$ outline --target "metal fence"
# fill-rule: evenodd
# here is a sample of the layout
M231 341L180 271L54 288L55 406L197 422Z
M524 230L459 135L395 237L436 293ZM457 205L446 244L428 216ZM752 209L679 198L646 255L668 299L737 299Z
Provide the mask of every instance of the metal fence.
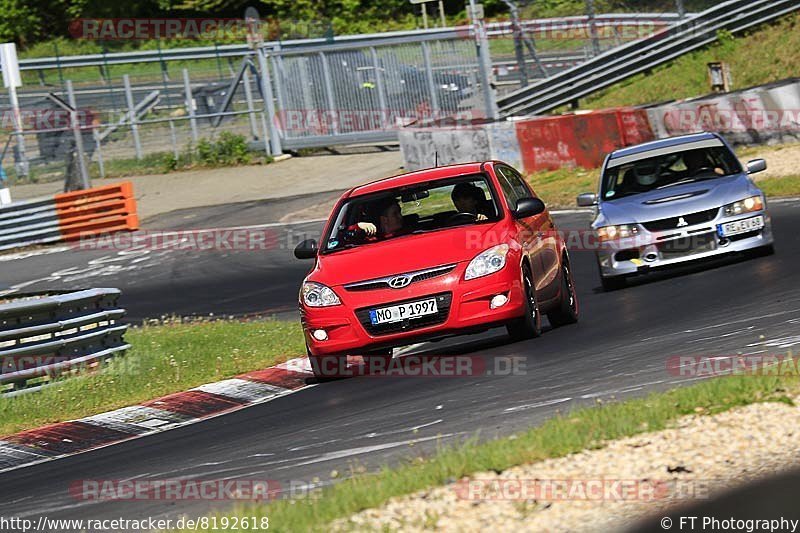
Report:
M480 77L474 38L454 31L431 38L420 36L398 38L389 43L380 41L321 46L304 49L274 49L269 52L273 67L282 147L292 149L348 142L371 142L395 140L397 129L414 122L445 117L486 118L484 91L490 90Z
M180 159L194 153L202 140L214 141L224 132L240 134L266 150L264 104L256 71L250 61L239 63L232 79L205 75L193 80L186 68L173 72L173 78L155 82L135 83L128 74L112 80L103 88L75 88L71 80L65 80L65 88L55 87L50 91L27 92L20 95L22 131L7 130L8 139L3 154L3 165L11 179L17 181L46 181L63 178L65 173L76 172L76 141L80 136L87 161L87 166L92 177L104 177L109 171L118 175L135 172L145 164L166 171ZM56 99L73 105L77 110L77 126L73 122L73 117L56 104ZM11 126L11 108L1 108L7 126Z
M285 150L363 142L396 141L398 128L432 118L453 117L475 119L493 115L493 97L520 86L520 60L529 67L527 77L557 76L559 71L589 59L594 52L585 30L591 22L585 17L522 21L523 30L538 35L536 56L516 57L513 32L509 23L488 23L486 48L492 53L492 65L481 62L472 26L340 37L264 43L260 54L243 45L150 50L126 53L21 60L26 85L18 93L23 116L23 130L15 132L6 95L0 95L0 107L7 136L1 162L13 181L56 181L76 167L75 148L80 141L88 158L86 165L92 177L141 173L143 164L164 171L197 151L199 142L218 139L224 131L245 136L251 147L273 154ZM631 26L653 32L679 19L675 14L643 14L639 15L599 15L592 24L607 29L601 50L639 36L637 32L625 35L624 28ZM78 126L54 104L51 94L80 110Z
M122 338L128 326L119 322L125 311L116 305L121 292L117 289L92 289L58 295L22 298L6 303L0 303L0 392L6 393L37 388L66 373L98 363L110 357L120 354L131 347Z

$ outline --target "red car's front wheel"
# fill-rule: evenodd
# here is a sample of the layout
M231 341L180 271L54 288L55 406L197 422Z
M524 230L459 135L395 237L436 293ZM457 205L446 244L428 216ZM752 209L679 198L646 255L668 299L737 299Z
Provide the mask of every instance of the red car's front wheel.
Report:
M510 337L514 340L521 340L538 337L541 335L542 330L540 310L535 295L535 287L532 274L529 266L526 263L523 267L523 285L525 301L525 314L521 317L507 324L507 330Z
M573 280L569 266L569 263L566 257L562 261L562 269L561 292L560 301L558 307L547 315L551 325L557 327L577 322L579 313L577 297L575 293Z

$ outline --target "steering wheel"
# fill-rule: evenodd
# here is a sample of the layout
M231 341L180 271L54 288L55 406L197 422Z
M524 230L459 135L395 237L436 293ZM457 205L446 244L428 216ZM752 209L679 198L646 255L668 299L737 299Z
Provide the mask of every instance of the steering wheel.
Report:
M447 219L446 224L456 223L462 221L475 221L477 218L477 214L466 212L459 212L452 215Z
M715 173L715 170L711 167L705 166L697 169L693 171L691 175L692 177L697 176L703 173L707 173L710 172Z

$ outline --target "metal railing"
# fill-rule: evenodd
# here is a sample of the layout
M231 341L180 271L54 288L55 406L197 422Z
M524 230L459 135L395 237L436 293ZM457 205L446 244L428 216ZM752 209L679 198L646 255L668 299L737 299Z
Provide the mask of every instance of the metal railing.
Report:
M119 322L125 312L116 305L121 292L117 289L99 288L57 295L26 298L0 304L0 392L27 390L47 384L52 379L70 371L103 361L130 348L123 338L128 326Z
M800 9L800 2L796 0L731 0L720 4L644 39L623 45L601 54L571 69L566 70L542 81L534 83L525 88L509 93L498 100L498 108L502 116L527 116L545 113L601 89L612 85L635 74L643 72L670 61L686 53L704 46L716 40L718 31L725 30L736 33Z
M20 70L29 71L81 67L104 67L111 65L225 58L240 58L251 54L252 50L245 44L231 44L225 45L111 53L20 59ZM264 42L265 46L275 49L293 49L337 43L348 45L369 41L400 39L411 36L429 39L452 38L458 35L469 35L470 26L455 27L338 36L331 41L324 38L300 39ZM681 19L677 13L613 13L611 14L598 14L595 18L595 23L599 26L614 24L626 25L631 24L651 23L655 25L670 24ZM541 19L522 20L523 29L534 32L539 26L560 23L568 24L570 28L576 28L588 24L588 17L582 16ZM490 37L511 33L511 22L496 22L487 24L487 32Z
M59 69L59 84L19 91L23 131L9 131L13 136L2 163L14 182L58 179L84 158L75 155L79 139L90 164L84 164L90 174L103 177L129 167L166 168L190 159L203 139L214 141L225 131L247 137L251 147L273 155L286 150L367 142L376 143L395 141L399 129L411 123L456 115L461 119L495 117L492 84L504 93L520 83L519 62L505 57L503 38L511 38L510 23L492 23L488 26L489 43L495 47L494 72L476 52L474 29L470 26L359 35L265 43L256 51L243 44L22 60L23 70ZM550 74L591 57L568 31L588 25L588 17L527 20L522 24L530 31L554 31L554 39L569 39L567 45L539 52L535 61L545 66L540 75ZM643 30L655 30L679 19L676 14L608 14L595 17L597 26L643 24ZM52 105L50 93L76 105L86 119L79 129L71 123L47 122ZM210 58L228 57L229 78L208 70ZM108 66L160 62L161 69L126 69L115 74ZM102 82L89 81L79 67L100 67ZM8 118L11 114L0 94L0 109Z

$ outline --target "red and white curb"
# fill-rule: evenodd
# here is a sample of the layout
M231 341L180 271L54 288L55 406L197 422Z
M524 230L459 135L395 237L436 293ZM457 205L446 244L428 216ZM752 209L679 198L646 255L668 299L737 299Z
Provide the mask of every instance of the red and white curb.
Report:
M202 385L188 391L176 393L140 404L76 420L52 424L0 438L0 473L76 454L187 425L287 395L307 387L306 379L313 375L307 358L302 357L262 370L254 371L221 381Z

